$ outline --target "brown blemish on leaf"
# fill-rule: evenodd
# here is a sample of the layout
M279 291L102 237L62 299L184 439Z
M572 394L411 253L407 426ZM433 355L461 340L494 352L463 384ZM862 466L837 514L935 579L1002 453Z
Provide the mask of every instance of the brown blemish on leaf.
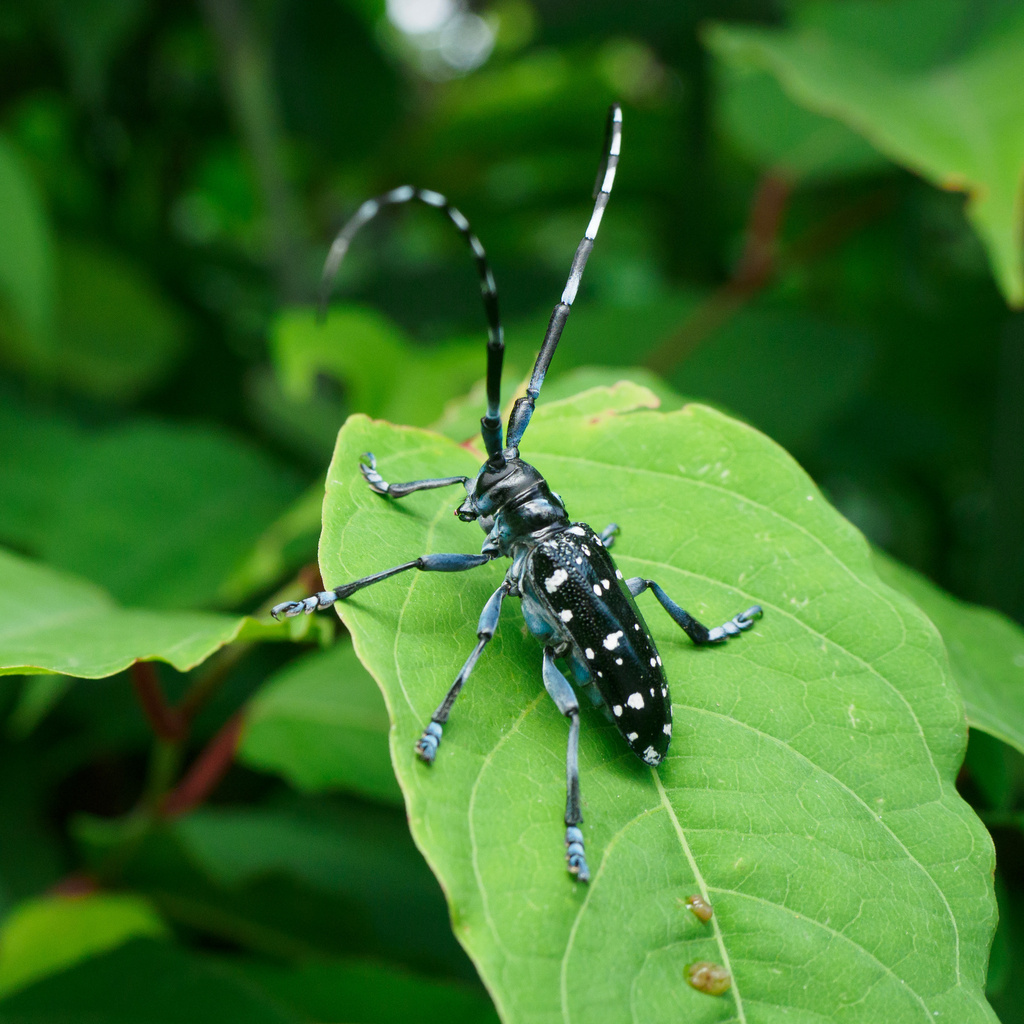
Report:
M694 988L707 994L716 996L724 994L731 986L731 974L722 966L713 962L701 961L686 966L685 971L686 981Z

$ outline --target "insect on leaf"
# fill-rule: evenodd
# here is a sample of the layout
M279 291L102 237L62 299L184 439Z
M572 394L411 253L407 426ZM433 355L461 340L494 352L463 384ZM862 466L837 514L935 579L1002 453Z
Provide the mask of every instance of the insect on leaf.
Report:
M584 710L580 751L583 810L592 882L575 884L560 857L567 725L541 686L541 648L526 632L515 600L507 601L499 628L455 707L433 767L417 762L412 746L474 644L477 615L505 571L501 562L458 575L408 572L337 604L361 658L381 684L393 722L391 751L416 841L446 889L455 928L506 1021L713 1020L839 1019L850 1022L993 1021L982 990L995 918L991 841L952 783L966 743L963 708L937 632L918 608L879 582L864 538L825 502L808 477L784 451L755 430L703 406L567 417L542 404L522 449L564 499L571 516L601 529L613 519L623 527L613 553L624 574L652 578L704 623L717 624L757 601L766 613L752 630L721 648L695 648L647 594L638 600L663 656L673 701L674 735L667 759L657 771L643 765L599 713ZM327 485L320 568L329 587L431 552L477 550L483 536L452 516L462 491L428 491L390 502L369 491L357 469L360 453L373 450L388 481L476 472L478 457L443 437L355 416L340 433ZM732 979L727 991L711 996L687 983L686 966L701 962L718 964ZM714 908L704 923L684 904L696 892Z

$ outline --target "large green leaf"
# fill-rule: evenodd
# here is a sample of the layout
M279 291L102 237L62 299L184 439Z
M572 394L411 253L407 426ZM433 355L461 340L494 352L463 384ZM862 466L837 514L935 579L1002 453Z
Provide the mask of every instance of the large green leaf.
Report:
M937 632L921 611L878 581L863 538L828 505L793 460L757 431L706 408L566 417L550 404L535 416L523 449L565 498L572 514L600 528L613 519L624 527L615 551L624 573L653 577L704 621L719 622L757 600L766 610L761 624L723 649L694 649L652 602L642 599L673 686L675 734L669 757L657 773L642 765L600 715L585 714L580 757L592 884L579 886L566 875L561 849L566 724L541 689L539 647L526 633L513 602L456 707L432 770L414 759L413 742L471 649L478 612L503 575L498 564L461 576L408 573L339 605L361 658L382 685L393 720L392 756L406 799L414 837L447 890L455 928L506 1020L720 1020L831 1019L851 1021L993 1020L981 991L994 922L991 843L952 783L966 740L962 708ZM474 551L482 537L451 516L459 494L439 490L391 503L368 491L356 467L361 452L374 451L388 480L475 471L475 455L442 437L356 417L341 432L328 480L320 565L329 586L431 551ZM729 994L714 999L686 985L683 966L703 959L726 965L734 978ZM705 926L680 903L696 891L712 900L716 916Z
M219 648L238 639L287 639L290 634L275 623L212 613L127 609L117 606L106 592L86 581L67 575L0 549L0 675L43 671L93 679L120 672L137 660L163 660L183 672L202 662Z
M957 600L924 577L876 550L873 558L880 576L889 584L912 598L929 616L941 632L955 677L964 700L970 726L984 731L1024 752L1024 628L997 611Z
M839 119L871 142L879 151L940 187L968 192L967 215L986 248L999 285L1011 305L1024 306L1024 261L1021 242L1024 225L1024 91L1020 87L1020 70L1024 55L1024 18L1019 9L972 37L970 5L901 0L891 3L832 4L819 2L803 5L796 27L785 31L717 25L706 37L713 51L730 62L771 72L791 98L809 110ZM971 42L966 51L957 52L964 38Z

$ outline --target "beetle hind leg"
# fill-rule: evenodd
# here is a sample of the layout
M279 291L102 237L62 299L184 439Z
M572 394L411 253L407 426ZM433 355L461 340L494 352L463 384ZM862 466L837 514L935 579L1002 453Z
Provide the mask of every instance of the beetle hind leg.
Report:
M582 823L578 759L578 745L580 725L579 708L575 693L571 685L554 663L554 648L545 646L542 675L545 687L561 713L570 719L566 761L567 791L565 818L566 830L565 837L567 868L580 882L590 882L590 873L585 854L583 832L579 827Z
M674 602L656 582L640 577L634 577L625 581L630 593L635 597L648 589L652 591L659 602L670 616L687 634L694 643L698 645L720 643L750 628L755 620L763 614L761 606L755 605L740 613L722 625L709 629Z

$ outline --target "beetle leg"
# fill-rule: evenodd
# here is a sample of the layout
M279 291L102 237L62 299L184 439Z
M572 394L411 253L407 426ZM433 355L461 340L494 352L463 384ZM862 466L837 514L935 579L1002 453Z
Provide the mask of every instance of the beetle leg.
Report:
M416 491L434 489L461 483L468 488L469 478L465 476L454 476L443 478L424 479L405 483L392 484L385 481L377 470L375 456L371 453L365 453L362 457L366 462L360 462L360 469L369 486L375 493L395 498L400 498Z
M418 756L428 764L433 763L442 735L442 727L447 721L453 705L484 647L492 639L497 627L503 600L511 588L511 584L507 579L491 596L486 603L479 618L477 633L478 641L442 702L437 708L415 747Z
M589 882L590 875L585 856L583 834L579 826L582 822L580 798L578 755L578 745L580 724L578 703L575 692L569 682L556 666L554 660L554 647L545 646L542 673L545 687L561 713L570 719L566 764L567 782L567 797L565 814L567 858L568 870L582 882Z
M722 625L709 629L673 601L656 582L640 577L634 577L625 581L631 594L635 597L647 589L651 590L659 602L672 618L687 634L696 645L721 642L749 628L762 614L761 606L756 605L739 614Z
M338 600L344 600L363 588L410 569L439 572L457 572L472 569L489 562L494 556L481 554L477 555L469 554L440 553L425 555L403 564L359 579L327 591L318 593L299 601L282 602L271 609L271 614L274 618L289 617L324 609L331 606Z
M611 523L600 533L600 539L603 545L607 549L612 548L616 537L621 529L617 523Z

